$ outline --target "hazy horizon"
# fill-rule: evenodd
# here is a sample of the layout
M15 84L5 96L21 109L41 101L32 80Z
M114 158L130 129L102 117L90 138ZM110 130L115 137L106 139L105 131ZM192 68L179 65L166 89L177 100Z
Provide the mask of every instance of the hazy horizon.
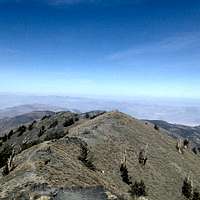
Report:
M6 116L6 114L11 114L16 111L20 113L25 113L37 110L48 110L63 111L67 110L85 112L93 110L107 110L105 111L118 110L128 114L139 119L147 119L162 120L173 123L194 126L200 125L200 102L196 100L173 99L159 98L144 98L140 97L127 99L129 98L122 99L112 98L83 97L71 96L56 96L52 95L40 96L22 95L4 94L0 93L0 117Z

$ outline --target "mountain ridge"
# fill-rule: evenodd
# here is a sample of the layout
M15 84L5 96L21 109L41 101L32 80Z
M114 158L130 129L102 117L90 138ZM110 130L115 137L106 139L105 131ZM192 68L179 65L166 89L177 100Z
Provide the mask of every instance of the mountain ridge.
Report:
M130 186L124 182L121 176L120 168L125 152L126 156L126 165L131 182L143 180L148 190L148 194L147 198L150 200L173 200L182 199L181 190L184 178L190 173L194 176L194 185L199 185L200 181L199 176L200 172L198 167L200 163L200 158L189 149L184 150L184 154L179 154L176 148L176 140L161 130L156 130L153 124L138 120L120 112L112 111L114 112L93 112L81 114L66 112L57 113L53 116L39 121L35 124L33 130L24 132L18 137L19 133L15 133L7 143L12 144L17 141L19 143L30 137L32 141L40 140L30 147L19 152L15 157L14 162L15 168L6 176L0 176L0 182L1 186L0 191L0 198L4 199L8 199L11 194L17 194L41 196L45 191L33 189L40 184L44 184L53 189L45 194L55 200L57 194L53 197L51 191L55 188L54 193L62 188L69 189L75 187L87 188L101 186L108 192L120 199L130 199ZM139 152L148 144L148 159L146 165L142 166L138 161ZM45 132L41 135L40 131L45 125ZM63 197L62 200L67 199Z
M190 141L199 146L200 144L200 126L190 126L178 124L169 123L165 121L161 120L144 120L157 125L161 128L165 129L169 135L170 135L176 138L188 138Z

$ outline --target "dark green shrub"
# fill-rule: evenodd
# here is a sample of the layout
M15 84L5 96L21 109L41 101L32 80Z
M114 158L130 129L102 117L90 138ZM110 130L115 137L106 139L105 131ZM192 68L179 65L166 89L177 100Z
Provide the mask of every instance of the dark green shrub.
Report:
M32 130L35 123L36 123L35 119L28 127L28 130L31 131Z
M14 131L12 129L8 134L8 139L10 139L10 138L14 133Z
M199 153L197 151L197 148L195 147L193 148L192 149L193 153L195 154Z
M91 156L89 159L88 153L89 155L89 151L87 145L88 144L80 144L81 150L81 154L78 158L85 166L91 170L95 171L96 169L96 167L94 165Z
M145 185L142 179L140 182L135 181L135 182L132 186L131 184L131 188L130 191L129 191L132 197L136 197L147 196L146 186Z
M90 134L90 131L88 130L84 130L82 134L86 135Z
M85 117L88 118L90 117L88 112L87 114L86 112Z
M44 115L46 116L42 117L41 121L46 120L44 119L48 119L52 116L50 115Z
M46 130L45 131L45 126L42 126L40 130L39 129L38 137L40 137L44 134Z
M2 137L2 141L5 142L7 141L8 137L6 134Z
M38 137L41 137L44 133L45 132L40 129L38 135Z
M49 129L52 128L56 127L58 125L58 121L56 119L49 127Z
M6 164L3 169L2 174L3 176L7 176L9 173L9 169L7 164Z
M74 124L74 122L73 118L70 118L66 120L63 124L64 127L66 127L70 126Z
M159 130L159 126L155 124L154 127L155 130Z
M35 141L32 141L28 143L24 143L19 147L21 147L21 151L23 151L29 148L31 148L31 147L40 143L38 140L33 140Z
M6 165L7 161L8 161L8 159L12 153L12 149L13 149L11 145L6 144L6 145L3 146L1 151L0 154L0 168L1 168Z
M23 134L26 130L26 126L23 125L21 126L17 129L18 134L17 137L22 136L20 135L24 135Z
M192 200L200 200L200 192L196 189L194 189L193 196Z
M62 130L55 130L57 131L53 130L55 131L51 130L53 131L50 130L46 132L46 135L44 139L46 141L57 139L63 138L68 132L67 133Z
M128 174L128 170L125 164L122 163L120 167L121 176L123 181L124 182L129 185L132 184L132 183Z
M193 193L192 182L187 178L185 178L183 182L182 190L182 194L188 199L192 198L192 191Z
M78 115L74 117L74 121L79 121L79 116Z

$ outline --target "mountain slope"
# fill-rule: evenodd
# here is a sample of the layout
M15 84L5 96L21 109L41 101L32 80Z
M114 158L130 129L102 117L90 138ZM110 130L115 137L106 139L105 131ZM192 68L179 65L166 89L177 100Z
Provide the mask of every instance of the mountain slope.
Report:
M124 149L127 153L127 167L129 174L132 178L132 182L143 179L148 189L148 199L155 200L174 200L181 199L181 189L183 180L188 173L193 174L195 186L200 184L200 170L198 166L200 165L200 158L189 150L185 150L184 154L179 154L176 149L176 140L172 138L165 133L154 129L153 125L138 120L119 112L110 112L105 114L101 113L94 115L85 114L83 115L76 115L72 113L59 113L44 121L38 122L32 131L27 131L20 136L26 138L31 135L30 139L32 139L44 124L49 125L57 119L58 122L56 126L48 129L39 139L38 144L20 152L14 159L15 168L6 176L0 177L0 199L8 199L12 195L36 196L39 195L50 195L56 199L60 192L65 193L69 188L80 187L87 188L103 186L106 194L108 192L114 195L126 199L130 198L129 191L130 187L123 181L120 172L120 167ZM141 166L138 162L139 150L149 144L148 153L148 158L146 166ZM70 117L77 117L74 123L64 128L63 123ZM61 138L49 141L52 137L46 138L50 131L52 136L58 133L62 133ZM18 146L22 140L22 138L17 141ZM11 139L12 143L17 140ZM66 199L63 194L63 200ZM38 140L38 136L34 137Z
M22 124L28 123L41 118L46 115L53 115L54 113L55 112L47 111L35 111L33 112L27 113L13 117L0 119L0 136L4 135L6 133L4 132L9 132L10 130L19 126Z
M8 107L3 109L0 109L0 119L5 118L10 118L21 115L28 113L39 111L49 111L56 112L64 110L67 110L61 107L54 106L42 104L25 104L23 105L16 106L12 107Z
M169 134L174 137L179 138L177 137L187 138L195 144L196 144L200 145L200 126L188 126L176 124L172 124L164 121L158 120L145 120L150 122L156 124L160 127L168 131Z

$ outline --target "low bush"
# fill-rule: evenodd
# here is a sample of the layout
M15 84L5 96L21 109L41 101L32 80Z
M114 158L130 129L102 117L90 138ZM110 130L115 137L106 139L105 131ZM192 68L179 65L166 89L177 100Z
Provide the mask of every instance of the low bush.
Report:
M10 139L10 138L14 133L13 129L12 131L11 129L10 132L8 134L8 139Z
M18 132L18 133L17 137L22 136L20 135L24 135L23 134L26 130L26 126L23 125L19 127L16 132Z
M6 142L8 138L9 137L5 134L1 139L2 139L2 142Z
M57 131L53 130L55 131L47 130L45 134L46 134L44 140L46 141L50 141L51 140L63 138L67 133L62 130L55 130Z
M192 195L193 190L192 186L192 182L186 177L183 182L182 191L182 193L187 199L191 199L193 194Z
M52 128L56 127L58 125L58 121L56 119L51 125L50 123L49 129Z
M196 189L194 189L193 196L192 200L200 200L200 192Z
M7 162L9 158L12 153L12 149L13 149L11 145L5 144L7 145L2 146L2 149L0 153L0 168L1 168L6 165Z
M159 130L159 126L155 124L154 127L155 130Z
M142 197L147 196L146 186L145 185L142 179L140 182L135 181L135 183L131 185L131 188L129 192L130 192L131 196L135 198L136 197Z
M7 176L9 173L9 169L7 164L6 164L3 169L2 174L3 176Z
M50 115L46 115L42 117L41 120L42 121L46 119L48 119L52 116Z
M28 127L28 130L31 131L32 130L35 123L36 123L35 119Z
M73 118L70 118L66 120L63 124L64 127L66 127L70 126L74 124L74 122Z
M197 151L197 148L195 147L193 148L192 149L193 153L195 154L199 153Z
M46 130L45 131L45 126L42 126L40 130L39 129L38 137L40 137L44 134Z
M132 184L132 183L128 174L128 170L126 166L127 165L121 164L120 169L122 180L124 182L129 185Z
M87 145L88 144L82 144L80 145L81 149L81 154L78 159L88 168L91 170L95 171L96 169L96 168L93 163L92 158L91 156L89 159L88 153L89 155L89 151Z
M21 147L21 151L23 151L29 148L31 148L31 147L40 143L39 140L33 140L35 141L31 141L27 143L23 143L20 147Z

